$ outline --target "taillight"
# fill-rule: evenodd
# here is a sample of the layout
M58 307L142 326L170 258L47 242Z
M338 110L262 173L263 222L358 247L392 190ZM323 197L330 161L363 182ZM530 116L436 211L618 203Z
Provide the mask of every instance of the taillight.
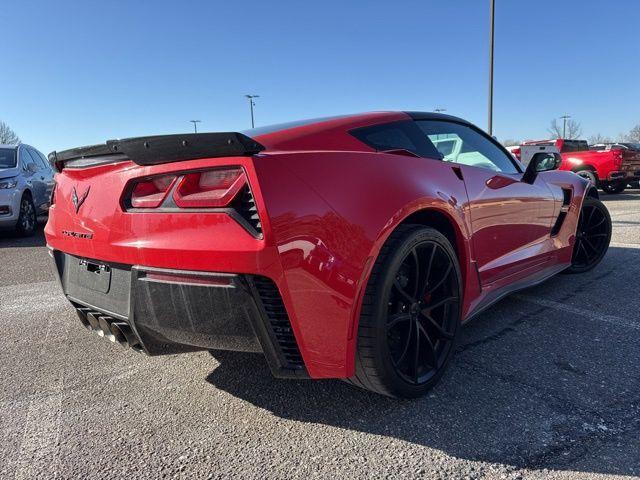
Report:
M163 175L136 183L131 193L130 201L132 208L155 208L161 205L166 197L177 177L174 175Z
M620 168L622 166L623 160L623 154L622 150L614 150L613 152L612 150L614 164L616 168Z
M151 272L145 272L144 280L149 281L163 283L173 283L193 285L200 285L213 286L228 287L233 284L233 275L226 275L222 274L218 275L204 275L179 272L181 273L167 272Z
M189 173L185 174L180 181L173 195L173 199L176 205L181 208L214 208L227 206L235 197L247 182L245 174L242 168L237 167Z
M121 206L124 210L132 213L141 210L147 213L151 211L178 214L199 209L199 212L223 213L231 215L241 226L257 239L263 239L262 227L255 200L249 185L249 181L243 167L231 166L199 171L188 171L142 178L135 180L128 184L121 199Z
M517 148L512 150L513 155L519 160L521 160L521 149L519 148Z

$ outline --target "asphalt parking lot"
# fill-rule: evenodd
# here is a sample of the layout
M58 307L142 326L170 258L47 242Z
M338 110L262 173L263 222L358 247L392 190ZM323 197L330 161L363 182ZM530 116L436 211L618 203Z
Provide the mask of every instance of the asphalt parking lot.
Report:
M355 389L340 381L286 381L273 379L261 355L226 353L213 357L205 352L176 356L147 358L87 333L63 298L52 275L42 233L29 240L0 235L0 478L289 478L312 477L353 478L626 478L640 475L640 190L632 190L619 195L601 195L612 215L614 228L612 246L600 266L584 276L561 276L505 299L465 327L455 360L440 384L424 400L396 401Z

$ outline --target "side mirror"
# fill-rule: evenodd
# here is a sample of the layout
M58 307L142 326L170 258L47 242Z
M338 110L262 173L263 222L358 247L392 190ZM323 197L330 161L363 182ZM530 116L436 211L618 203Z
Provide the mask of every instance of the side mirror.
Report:
M538 152L533 155L522 177L522 181L526 183L533 184L537 177L538 173L557 169L561 165L562 158L559 153L547 152Z
M34 163L30 163L28 164L27 164L25 169L28 173L32 174L36 173L37 169L36 165Z

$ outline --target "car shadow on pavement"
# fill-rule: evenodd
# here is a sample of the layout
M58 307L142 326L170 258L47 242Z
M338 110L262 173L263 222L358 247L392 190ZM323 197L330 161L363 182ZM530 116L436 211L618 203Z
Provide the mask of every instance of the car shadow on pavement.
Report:
M601 265L588 274L570 276L560 275L543 284L507 298L483 314L463 329L456 356L442 380L425 398L414 400L397 400L369 393L337 380L313 381L291 381L274 379L261 355L221 352L211 354L221 364L206 377L212 385L284 419L315 423L394 438L435 449L455 458L509 465L517 468L583 471L623 475L640 474L640 383L637 308L610 310L611 299L634 295L640 249L612 248Z
M39 247L47 245L44 235L44 221L39 221L39 222L34 235L30 237L23 237L11 231L0 231L0 249L10 247Z
M623 192L624 193L614 194L601 194L600 197L601 200L607 202L611 201L640 200L640 189L630 189Z

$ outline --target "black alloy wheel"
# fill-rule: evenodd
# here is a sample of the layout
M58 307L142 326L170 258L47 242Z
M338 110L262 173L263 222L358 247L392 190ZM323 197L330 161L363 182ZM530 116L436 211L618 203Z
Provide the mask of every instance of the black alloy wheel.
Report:
M619 182L614 182L606 183L601 185L601 188L605 193L612 194L622 193L626 188L627 184L623 181Z
M23 236L30 236L34 234L37 221L36 211L30 196L24 195L21 200L18 222L17 221L16 229L18 233Z
M351 379L354 384L391 396L414 397L422 395L438 381L453 353L461 315L461 277L456 255L448 240L439 232L431 228L413 227L394 233L383 249L370 279L362 312L358 337L358 355L356 361L356 376Z
M611 238L612 227L610 215L604 204L595 198L587 197L584 201L580 213L573 251L571 268L567 269L569 273L580 273L588 271L592 269L601 261L608 249Z

